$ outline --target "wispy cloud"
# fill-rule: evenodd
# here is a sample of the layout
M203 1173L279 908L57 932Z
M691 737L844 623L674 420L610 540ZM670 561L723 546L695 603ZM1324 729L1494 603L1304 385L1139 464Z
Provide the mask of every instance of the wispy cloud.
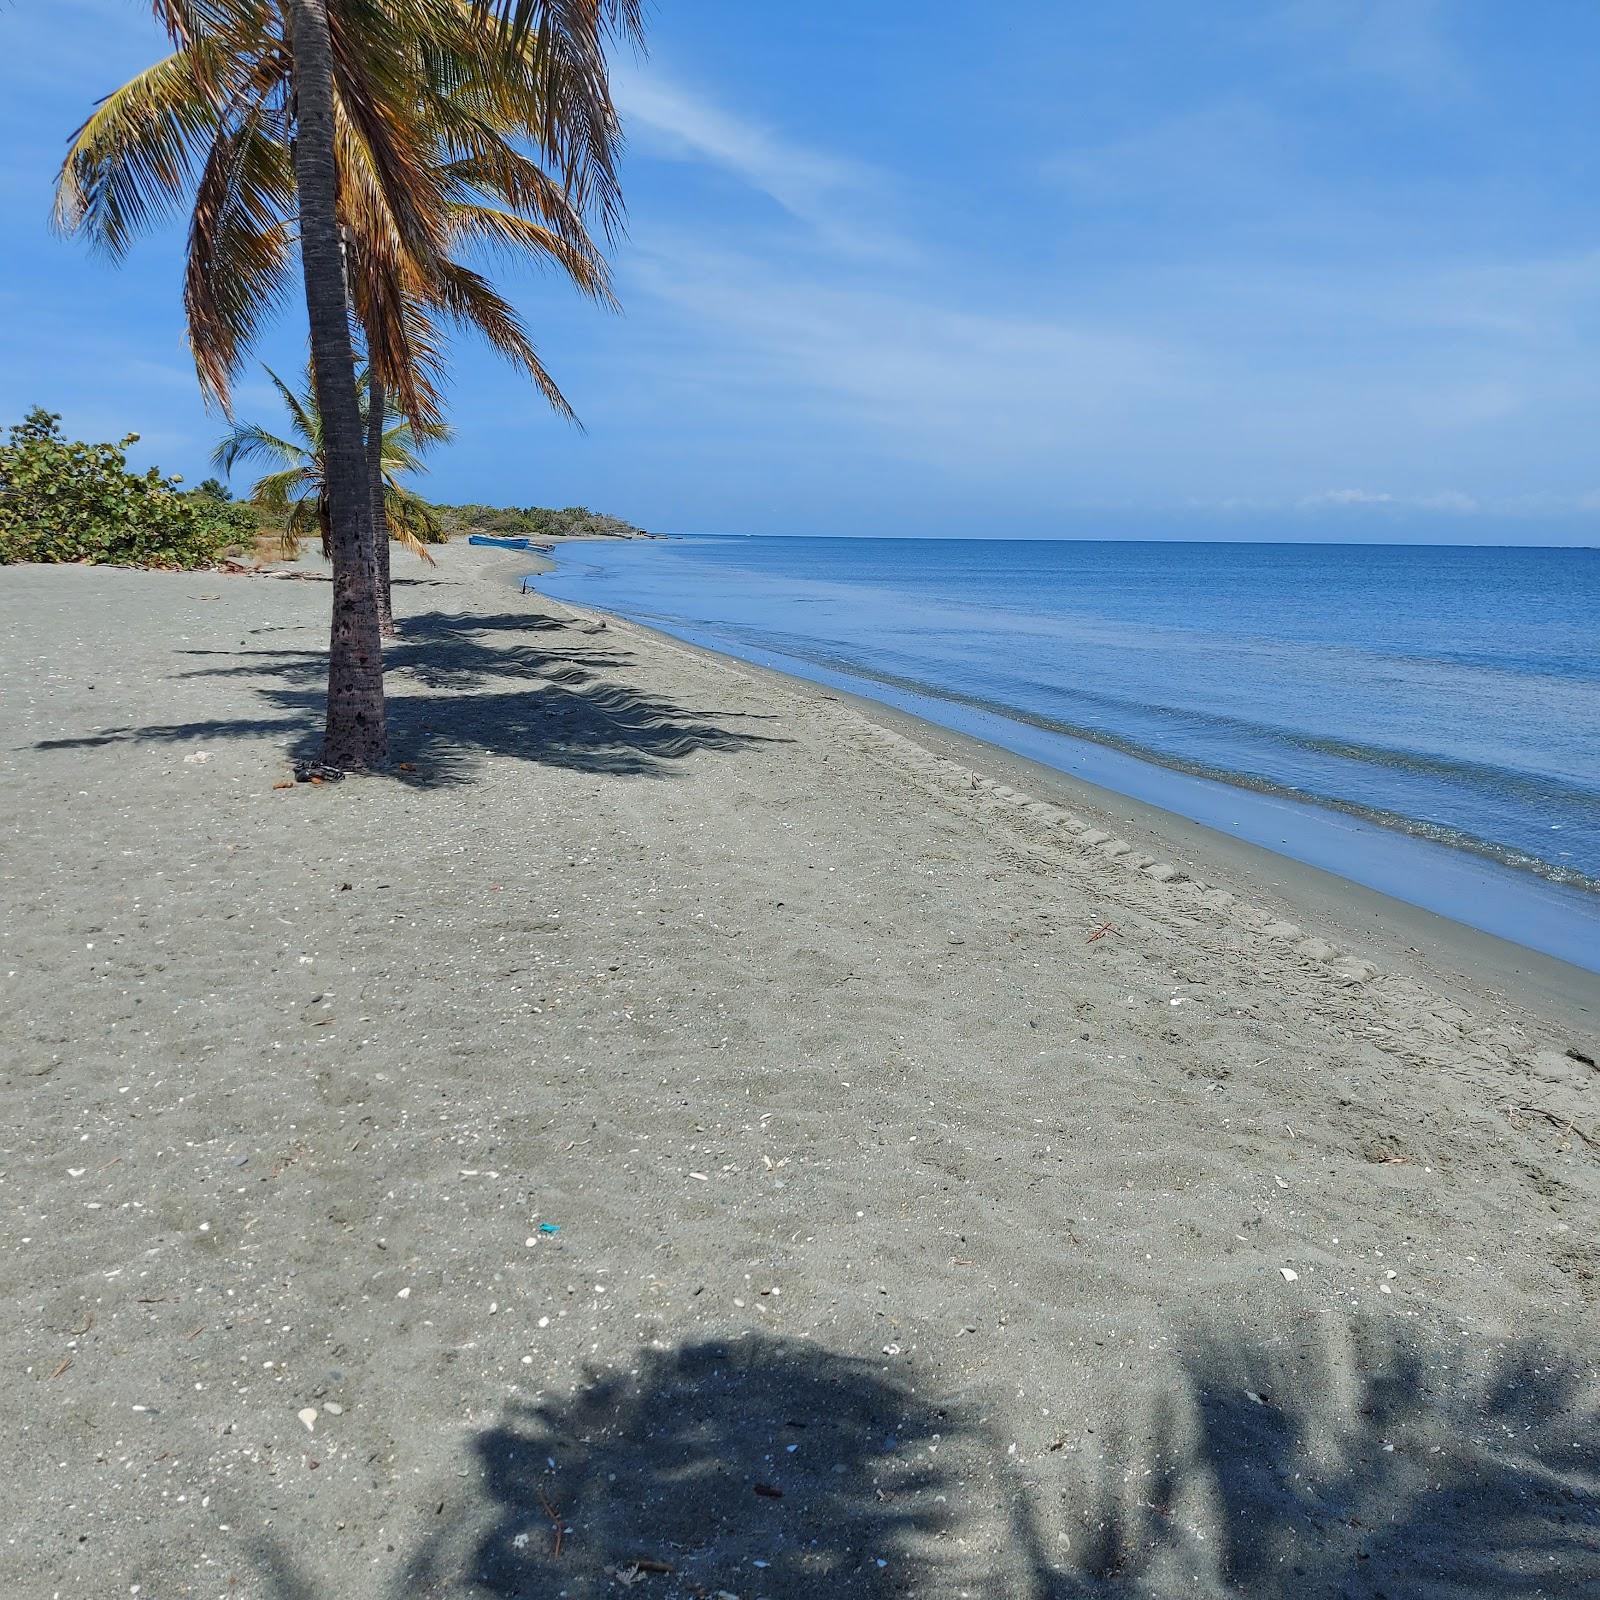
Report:
M625 270L631 290L648 295L696 331L699 361L715 369L724 392L785 394L786 403L832 429L852 429L865 447L958 472L963 461L984 460L986 471L1100 438L1141 398L1182 387L1181 365L1160 340L1140 338L1085 317L983 309L981 296L956 294L907 264L936 257L878 221L894 187L886 175L757 126L659 76L629 75L621 81L620 101L631 126L647 130L652 154L706 165L736 177L808 227L814 249L798 264L784 242L764 241L744 229L726 243L664 223L639 225Z
M659 355L655 383L683 393L685 349L698 374L697 402L744 429L776 395L794 446L913 461L941 480L1056 482L1077 501L1111 501L1151 473L1221 507L1249 480L1275 511L1473 515L1485 505L1482 440L1497 426L1532 429L1552 402L1596 405L1600 381L1562 340L1600 309L1600 258L1387 258L1382 224L1367 217L1347 256L1320 261L1292 227L1282 240L1260 225L1185 254L1079 274L1070 284L1018 278L993 295L984 263L961 263L931 222L924 246L896 238L918 261L913 271L861 249L862 205L894 189L888 176L748 121L660 76L626 78L622 101L653 155L728 174L805 226L810 246L800 259L779 235L645 219L624 264L629 300L648 300L688 341ZM1299 195L1301 154L1273 111L1236 97L1154 121L1134 134L1058 154L1048 176L1081 206L1235 208L1274 220ZM1343 461L1392 479L1385 489L1308 487L1339 473ZM1355 235L1358 206L1340 213Z
M1359 489L1335 489L1305 496L1297 503L1299 509L1312 511L1343 510L1425 511L1469 515L1484 509L1478 499L1459 490L1444 490L1431 493L1403 495Z
M682 238L660 238L630 266L632 281L702 329L708 357L724 360L726 381L770 390L780 385L792 404L810 404L848 429L866 430L873 447L952 466L962 458L983 461L985 470L1052 451L1076 455L1090 438L1106 441L1132 407L1155 396L1171 396L1187 384L1180 360L1160 343L1068 318L986 313L872 283L824 282L778 273L767 260L738 253L716 253Z
M1289 0L1279 15L1280 24L1304 38L1316 48L1322 61L1390 82L1392 86L1425 99L1439 100L1457 96L1470 86L1470 73L1450 34L1450 14L1459 9L1457 0Z
M827 278L749 252L709 249L690 234L654 233L628 264L629 295L649 297L683 330L704 385L698 404L748 430L773 395L782 395L780 431L796 450L917 462L932 480L987 485L1002 498L1020 484L1075 504L1141 500L1140 483L1190 485L1192 498L1218 509L1239 509L1238 483L1258 485L1254 509L1331 515L1561 515L1590 509L1584 482L1572 483L1557 423L1600 407L1600 380L1577 348L1553 353L1540 337L1474 326L1470 310L1442 314L1443 279L1420 272L1406 289L1360 277L1341 286L1336 272L1294 288L1243 268L1197 285L1152 275L1115 306L1069 308L1059 297L1024 311L986 311L925 286L914 292L863 274ZM1526 290L1536 306L1505 305L1511 327L1543 322L1547 273L1506 263L1483 271ZM1495 446L1513 428L1524 484L1558 468L1563 488L1537 496L1508 494L1506 463ZM1382 474L1377 487L1326 482L1341 465ZM1319 359L1289 358L1296 339Z
M1292 136L1279 118L1261 104L1230 97L1168 116L1141 120L1136 130L1114 139L1064 149L1046 158L1041 169L1044 179L1067 187L1079 203L1148 205L1151 201L1187 209L1252 208L1277 204L1295 177L1286 152Z
M735 114L652 69L617 69L614 88L627 130L652 156L708 164L735 176L812 230L824 245L854 254L878 255L898 251L901 243L880 219L888 185L883 175L868 165L807 146L757 122Z

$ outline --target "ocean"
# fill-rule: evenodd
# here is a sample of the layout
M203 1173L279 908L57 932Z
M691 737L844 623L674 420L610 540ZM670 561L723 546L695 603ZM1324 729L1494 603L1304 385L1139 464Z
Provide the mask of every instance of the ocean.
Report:
M888 699L990 739L999 723L1018 734L995 741L1129 793L1135 764L1301 806L1425 841L1580 893L1579 914L1592 905L1600 945L1600 550L1586 549L708 536L563 547L557 572L538 580L544 592L625 615L689 639ZM1197 816L1188 787L1151 779L1156 802ZM1137 761L1082 760L1091 748Z

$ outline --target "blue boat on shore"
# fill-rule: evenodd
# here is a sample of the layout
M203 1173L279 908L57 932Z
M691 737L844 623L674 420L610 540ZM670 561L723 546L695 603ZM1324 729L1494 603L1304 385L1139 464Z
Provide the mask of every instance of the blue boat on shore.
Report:
M543 549L549 546L537 545L528 537L502 537L474 534L468 536L467 542L471 545L495 547L515 551L528 551L536 548Z

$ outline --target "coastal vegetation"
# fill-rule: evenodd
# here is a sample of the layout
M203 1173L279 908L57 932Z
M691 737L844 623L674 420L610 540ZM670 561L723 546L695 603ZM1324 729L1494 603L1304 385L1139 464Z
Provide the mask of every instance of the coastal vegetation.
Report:
M90 443L66 438L59 415L37 406L9 430L9 442L0 446L0 564L26 562L189 568L209 566L229 556L253 556L260 560L295 559L309 539L322 546L327 507L320 416L310 381L298 395L271 372L289 411L289 424L281 434L255 423L234 421L212 458L225 471L252 459L273 467L254 483L248 498L235 498L229 485L214 476L185 491L181 479L152 468L140 474L127 469L127 451L140 437L132 432L115 442ZM651 538L643 528L616 517L580 506L562 508L435 504L399 480L424 469L410 423L400 420L385 428L383 466L388 537L429 560L426 547L475 533L543 538ZM366 385L358 388L365 409Z
M152 468L141 474L128 471L126 452L139 436L131 433L117 442L88 443L66 438L58 415L36 407L9 429L8 442L0 447L0 563L65 561L179 568L206 567L232 548L249 547L258 528L249 510L204 492L184 493L179 480Z
M431 508L440 526L448 535L478 533L505 536L529 536L539 538L642 538L651 537L645 530L622 519L579 506L556 509L534 506L520 507L496 507L478 504L436 505Z
M323 760L346 769L378 766L388 756L382 670L388 540L376 535L386 513L381 456L389 400L416 427L439 420L443 330L470 327L525 369L553 406L567 408L511 307L460 253L485 245L548 256L588 295L610 297L603 263L586 230L591 217L609 237L621 213L615 161L621 133L610 90L607 48L616 38L642 38L638 0L205 0L153 0L174 50L99 106L75 137L58 182L57 223L120 256L137 233L183 210L190 214L184 304L201 389L226 408L231 380L284 295L298 256L322 435L322 486L334 583ZM372 383L363 417L353 329L358 329Z

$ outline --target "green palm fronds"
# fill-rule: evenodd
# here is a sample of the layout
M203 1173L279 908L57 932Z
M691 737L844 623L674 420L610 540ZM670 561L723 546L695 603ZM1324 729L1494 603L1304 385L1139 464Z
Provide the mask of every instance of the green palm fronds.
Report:
M254 422L234 421L213 452L212 463L229 477L237 466L249 463L272 467L251 486L250 500L283 520L279 547L285 558L294 558L302 540L316 535L328 555L328 508L323 426L309 371L299 394L270 368L264 368L289 414L287 433L275 433ZM431 444L448 441L451 431L439 423L418 429L404 418L383 430L381 462L385 511L391 539L432 563L427 544L443 542L444 533L428 502L398 481L401 476L425 471L420 454ZM364 372L356 384L365 422L369 380Z

